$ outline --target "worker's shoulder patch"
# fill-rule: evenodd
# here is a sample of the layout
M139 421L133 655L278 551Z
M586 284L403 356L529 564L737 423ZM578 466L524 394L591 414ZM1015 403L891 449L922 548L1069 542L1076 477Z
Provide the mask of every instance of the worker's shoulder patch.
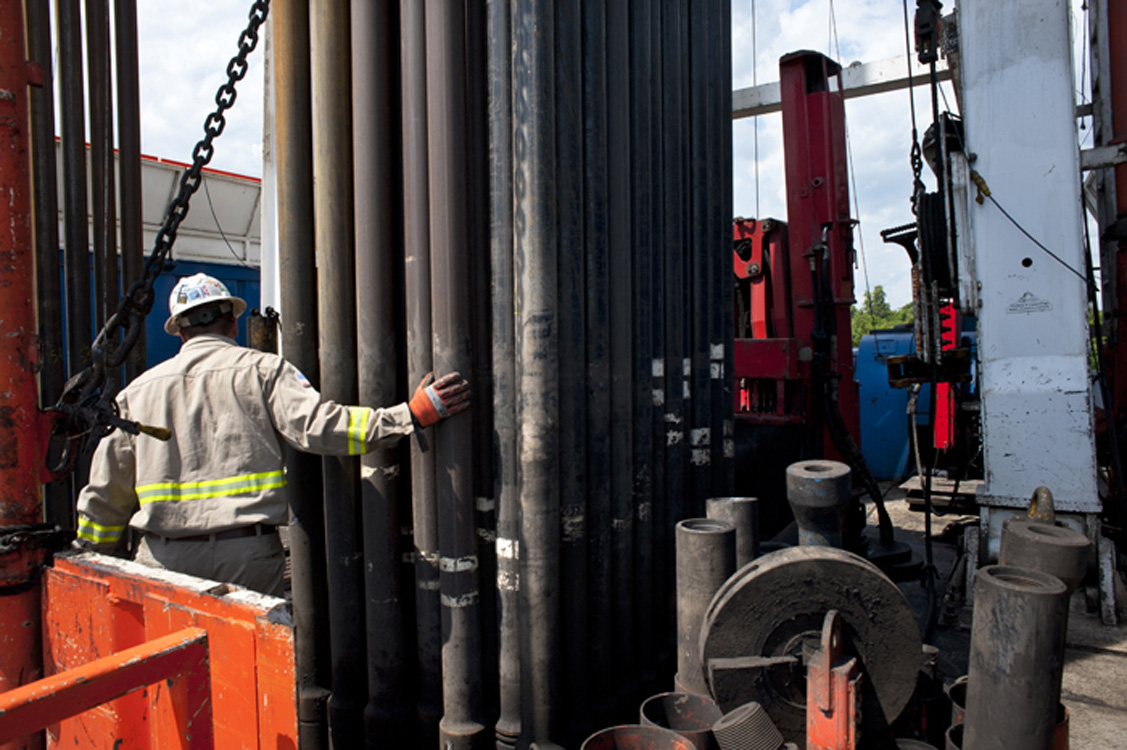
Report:
M295 367L296 376L297 380L305 387L311 388L312 384L310 382L302 372Z

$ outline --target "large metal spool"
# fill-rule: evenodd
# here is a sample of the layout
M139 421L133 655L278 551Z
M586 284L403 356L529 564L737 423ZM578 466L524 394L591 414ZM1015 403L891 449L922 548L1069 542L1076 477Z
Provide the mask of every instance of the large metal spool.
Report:
M739 570L717 592L705 614L701 630L701 654L706 683L721 710L726 712L751 701L759 701L788 741L804 746L806 722L806 671L804 652L818 644L826 612L837 609L844 621L845 652L857 656L864 675L862 683L862 731L879 731L888 727L908 703L915 687L921 662L921 639L913 611L899 588L875 566L857 555L831 547L797 547L770 553Z

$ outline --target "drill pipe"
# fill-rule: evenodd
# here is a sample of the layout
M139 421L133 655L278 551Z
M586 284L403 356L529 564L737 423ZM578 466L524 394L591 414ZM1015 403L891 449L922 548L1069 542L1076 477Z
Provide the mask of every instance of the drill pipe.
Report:
M454 372L471 373L469 286L469 258L462 248L461 234L467 225L468 170L465 133L467 124L465 65L465 5L453 0L427 0L425 5L429 198L430 202L432 333L434 368L440 374ZM438 522L440 585L443 629L442 666L444 714L439 726L440 740L450 750L470 750L485 730L481 681L481 638L472 467L472 414L461 414L443 422L434 431Z
M708 695L708 690L702 669L700 649L700 630L704 615L716 591L735 571L736 529L730 522L711 519L688 519L678 523L676 529L676 569L678 653L676 682L678 689Z
M687 209L692 240L688 252L691 291L688 302L691 324L691 392L689 437L691 505L688 513L695 516L704 515L706 499L710 496L712 485L712 418L713 412L710 365L711 315L718 302L712 293L711 256L714 248L709 241L711 216L708 187L708 155L711 140L708 128L708 26L706 1L690 4L688 27L683 35L687 37L689 54L687 64L689 80L687 90L689 164Z
M980 568L976 576L975 599L966 698L965 746L977 750L999 750L1017 747L1030 750L1052 750L1057 705L1060 698L1066 631L1068 596L1066 587L1059 579L1038 571L1001 565Z
M312 80L314 219L318 274L320 354L323 396L341 403L357 403L355 272L353 224L349 38L349 10L347 0L314 0L310 13ZM330 615L332 690L328 703L329 736L334 747L359 747L363 739L363 711L366 700L365 648L361 541L359 531L359 461L350 457L324 457L323 464L326 546Z
M43 71L44 85L30 87L28 91L32 181L32 195L37 301L38 334L43 367L39 371L40 404L49 405L57 402L62 393L65 381L65 358L63 347L62 293L58 227L58 192L55 135L54 84L52 70L52 49L49 8L46 3L26 3L28 60L39 64ZM71 523L70 477L44 485L45 522L64 527Z
M90 168L94 264L95 327L101 329L115 310L119 299L116 212L116 205L110 39L109 0L86 0L86 24L88 64L88 95L90 111Z
M524 714L531 721L525 732L537 748L552 748L554 695L559 635L559 553L560 541L558 424L559 420L557 277L555 165L553 5L549 0L520 0L514 20L513 108L514 172L516 307L521 312L516 329L517 368L519 375L518 400L521 524L521 623L527 646L522 651Z
M360 404L385 405L398 401L396 341L398 298L397 258L399 247L396 229L398 222L398 130L393 119L383 115L396 107L394 51L398 41L398 20L392 3L351 0L353 156L356 284L355 297L365 303L358 307L357 344ZM400 587L397 447L376 450L362 457L361 501L363 533L368 702L363 713L367 747L399 748L410 744L413 707L409 699L410 682Z
M312 142L309 56L309 0L274 0L271 15L274 54L271 67L274 77L278 235L288 239L279 245L281 336L285 357L319 389L317 283L314 249L312 179ZM286 446L286 461L290 503L289 541L295 636L295 652L300 746L316 749L327 746L325 707L329 677L329 629L321 459Z
M640 679L647 685L656 678L656 661L649 657L654 651L654 574L654 487L653 483L654 413L652 376L654 308L653 276L655 203L653 149L652 36L649 29L651 8L649 1L630 4L630 79L631 184L633 321L633 397L632 416L633 436L634 574L632 584L636 617L636 649L643 672Z
M426 52L424 5L416 0L402 0L400 4L403 132L404 232L408 386L414 388L433 367L432 340L428 157L427 150ZM413 517L417 657L419 682L416 710L420 723L419 746L432 747L438 745L438 725L442 710L441 645L442 641L438 562L438 526L435 494L434 429L429 428L410 440Z
M584 254L567 250L583 247L583 117L581 88L569 82L583 80L581 9L579 0L561 0L556 3L555 23L556 105L558 239L559 369L560 393L559 416L560 456L559 480L561 504L561 570L568 571L560 580L563 641L563 707L569 720L566 734L574 741L590 733L590 679L588 618L587 473L586 459L587 437L585 386L585 301Z
M121 277L123 290L128 290L130 285L142 279L144 262L141 167L139 71L137 17L136 0L115 0L115 55L117 79L118 171L119 178ZM123 366L126 384L146 370L146 353L145 336L142 330Z
M686 417L684 367L687 306L684 287L685 249L687 242L683 202L686 179L684 144L684 112L682 97L684 60L680 44L682 3L677 0L662 0L662 180L664 199L662 214L664 243L663 258L665 356L664 455L667 514L665 524L670 530L685 517L686 479L685 475ZM669 547L675 547L674 540L670 539Z
M521 734L521 682L518 543L520 520L516 447L516 393L513 241L512 84L511 8L509 0L488 0L488 14L490 105L490 190L492 302L491 314L492 330L493 412L494 497L497 504L497 578L499 617L499 716L495 731L497 748L515 748Z
M615 663L623 696L636 691L636 670L634 608L634 551L633 434L632 411L633 404L632 305L630 159L630 44L628 4L609 1L606 5L607 126L608 222L609 277L615 290L610 297L610 328L611 534L615 636Z
M612 708L615 700L612 689L615 683L612 600L611 496L610 453L609 264L607 204L607 129L606 16L604 0L582 3L584 147L584 208L586 295L587 424L588 428L587 462L588 494L587 520L589 567L589 613L591 633L591 698L600 724Z
M61 156L63 168L64 236L64 264L66 311L67 375L72 376L90 364L90 346L92 339L90 273L87 217L86 168L81 23L78 0L61 0L56 4L58 25ZM73 511L68 511L68 525L73 524Z

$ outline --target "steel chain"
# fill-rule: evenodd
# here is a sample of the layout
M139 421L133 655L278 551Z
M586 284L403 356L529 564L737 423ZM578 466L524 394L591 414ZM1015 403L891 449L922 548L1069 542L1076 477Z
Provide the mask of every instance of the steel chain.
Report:
M244 78L248 70L247 56L258 46L260 28L269 14L269 0L254 0L248 15L248 26L239 34L238 53L226 66L227 81L220 86L215 96L216 109L204 121L205 136L192 149L192 163L181 176L177 194L168 207L164 222L157 234L152 251L145 264L143 278L132 283L121 299L115 312L105 324L93 343L91 365L69 380L54 410L63 412L66 417L60 427L70 438L92 433L99 424L103 434L113 429L116 414L101 414L112 407L112 395L100 393L106 381L106 370L123 364L139 339L147 316L154 304L154 287L175 242L179 227L188 215L191 197L202 184L202 171L214 155L213 141L222 134L226 125L225 111L233 106L237 98L236 84ZM115 344L118 333L122 333L121 342Z

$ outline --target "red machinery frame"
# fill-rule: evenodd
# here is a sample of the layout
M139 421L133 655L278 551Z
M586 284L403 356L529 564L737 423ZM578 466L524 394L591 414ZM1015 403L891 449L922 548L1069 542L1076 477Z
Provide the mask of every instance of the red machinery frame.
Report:
M806 423L827 457L840 457L828 432L820 399L821 388L834 388L839 411L851 436L859 437L857 385L854 380L851 328L854 252L849 200L844 111L839 65L820 53L804 51L784 56L779 64L786 170L788 223L739 219L734 224L733 271L745 289L746 310L737 311L737 337L734 343L735 417L754 424ZM825 365L820 371L814 360L820 351ZM823 303L827 306L818 320Z

